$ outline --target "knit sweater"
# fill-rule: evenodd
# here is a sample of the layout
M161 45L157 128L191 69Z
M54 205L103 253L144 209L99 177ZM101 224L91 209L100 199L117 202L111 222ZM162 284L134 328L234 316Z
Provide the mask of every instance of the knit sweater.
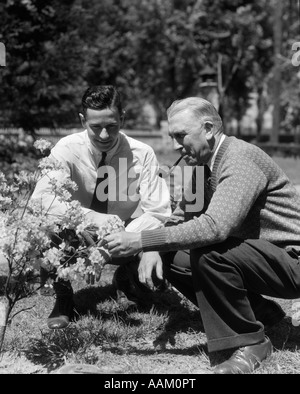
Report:
M248 239L263 239L282 247L296 246L300 250L300 196L281 168L263 151L259 147L233 137L226 137L219 150L213 168L211 176L211 190L204 189L205 196L210 193L208 205L203 213L190 219L184 213L185 202L174 212L174 216L170 218L169 223L176 224L169 227L165 226L154 231L142 231L142 246L144 251L164 251L190 249L198 248L222 242L231 237L236 237L243 240Z

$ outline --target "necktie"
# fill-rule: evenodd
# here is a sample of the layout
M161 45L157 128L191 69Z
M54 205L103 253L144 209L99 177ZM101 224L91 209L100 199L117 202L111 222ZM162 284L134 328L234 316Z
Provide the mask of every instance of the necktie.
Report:
M207 186L210 187L211 181L211 171L208 165L204 165L204 175L205 181Z
M97 197L97 189L100 183L106 180L108 176L108 172L104 172L104 175L101 177L99 174L99 169L104 166L105 166L105 161L107 154L106 152L102 152L102 157L99 163L97 173L97 179L96 183L93 197L92 202L90 208L91 209L100 213L107 213L107 207L108 201L107 197L108 191L108 186L105 187L104 191L104 195L102 196Z
M204 185L205 201L206 199L209 201L211 200L213 193L214 192L212 188L211 179L211 171L209 167L210 166L204 165L204 179L205 187Z
M204 173L204 185L205 189L207 189L211 187L211 171L208 165L203 165ZM196 181L197 183L196 176L196 169L194 169L193 174L192 188L192 192L195 194L197 189L196 186ZM199 179L198 182L200 181Z

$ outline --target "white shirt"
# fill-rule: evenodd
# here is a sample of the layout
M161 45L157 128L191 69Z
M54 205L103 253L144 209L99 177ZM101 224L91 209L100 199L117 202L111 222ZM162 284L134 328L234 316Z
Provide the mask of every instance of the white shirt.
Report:
M208 163L208 165L211 171L212 172L215 160L218 152L221 145L225 139L225 135L221 135L223 136L221 137L217 147L214 152L212 157L211 158Z
M120 132L117 143L107 154L105 163L109 170L109 183L108 214L116 215L125 221L133 218L126 228L127 231L137 232L147 229L153 229L158 227L171 215L170 198L169 190L165 180L158 176L159 165L153 149L149 146ZM90 208L97 178L97 168L102 156L91 143L86 130L65 137L58 141L51 151L51 157L63 163L70 177L78 185L78 190L73 193L72 199L79 201L86 213L91 212ZM44 177L37 185L31 198L40 200L45 208L50 210L50 214L59 216L63 215L66 209L65 204L57 199L53 203L53 193L48 177ZM61 172L55 171L48 175L55 178L62 176Z

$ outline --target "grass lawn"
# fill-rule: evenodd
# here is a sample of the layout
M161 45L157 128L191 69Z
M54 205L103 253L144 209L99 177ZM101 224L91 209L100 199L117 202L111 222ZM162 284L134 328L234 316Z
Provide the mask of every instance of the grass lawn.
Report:
M100 284L92 286L86 286L85 282L74 283L76 309L80 314L77 321L72 323L64 330L49 330L46 324L46 320L54 304L54 296L36 295L19 303L18 309L29 309L17 315L7 328L3 355L0 360L0 374L43 374L56 373L61 366L75 363L95 365L105 373L134 374L174 374L212 374L212 369L207 351L205 334L197 308L184 298L174 288L162 293L145 293L138 306L127 310L116 303L114 290L111 280L115 267L106 265ZM274 352L269 362L264 364L255 374L300 374L300 328L294 327L291 320L292 310L292 301L277 300L282 306L287 314L286 318L271 330L268 334L274 346Z
M275 156L277 157L273 157L274 161L280 166L294 184L300 184L300 158L295 158L289 157L283 158L285 157Z
M80 363L93 364L109 373L136 374L144 373L153 374L209 373L210 369L206 352L205 337L197 309L172 289L164 293L146 293L137 308L126 309L116 303L114 290L111 281L115 266L106 266L99 285L86 286L85 282L77 282L74 287L76 308L80 314L78 321L73 323L65 330L49 330L46 324L46 320L54 304L54 296L45 296L37 295L20 302L19 309L30 309L16 316L7 328L4 353L0 362L0 373L42 374L55 372L59 367L65 364Z

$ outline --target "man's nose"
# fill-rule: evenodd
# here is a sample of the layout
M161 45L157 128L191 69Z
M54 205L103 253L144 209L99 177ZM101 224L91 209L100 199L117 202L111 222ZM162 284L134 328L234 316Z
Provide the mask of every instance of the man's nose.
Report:
M183 148L184 147L180 144L174 139L173 142L173 146L174 150L179 151L181 151Z
M100 133L99 137L104 140L107 139L108 139L109 135L106 129L107 128L103 128Z

